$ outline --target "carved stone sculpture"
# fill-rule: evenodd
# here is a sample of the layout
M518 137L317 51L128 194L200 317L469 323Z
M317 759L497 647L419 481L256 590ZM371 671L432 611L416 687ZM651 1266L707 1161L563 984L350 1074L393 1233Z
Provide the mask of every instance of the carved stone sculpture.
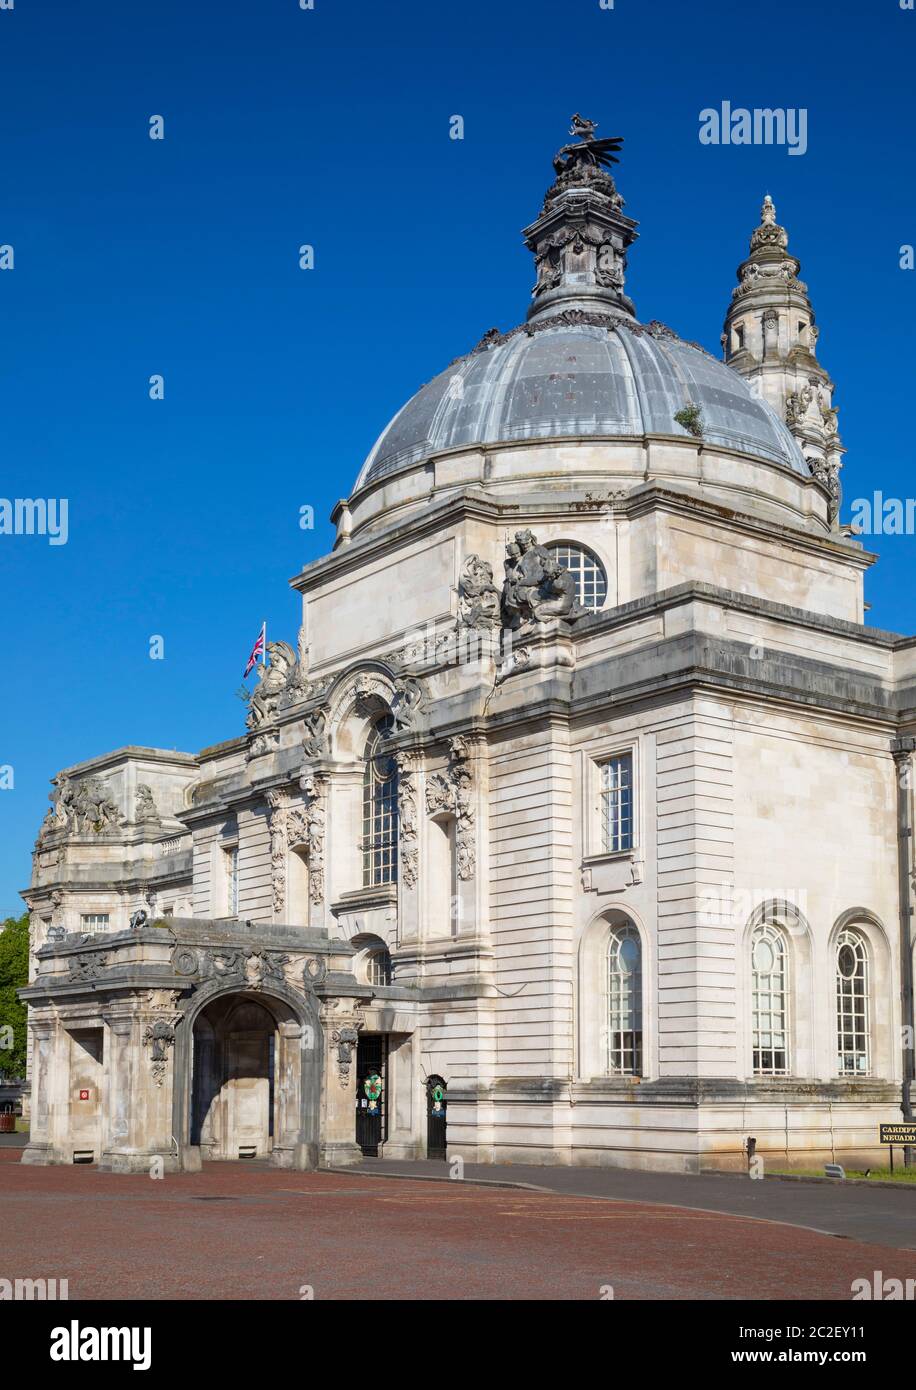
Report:
M160 814L155 804L150 786L146 784L138 784L136 789L135 810L135 821L140 822L149 822L159 824L161 820Z
M274 719L278 711L280 700L296 664L296 655L287 642L271 642L267 647L269 662L258 667L258 683L250 699L246 723L249 730L256 731Z
M55 809L55 828L71 832L85 833L89 832L98 833L119 827L122 819L119 809L109 798L101 780L96 777L89 777L75 784L69 779L64 777L58 782Z
M515 539L506 548L505 575L502 599L503 624L510 629L517 629L529 623L556 617L573 622L588 612L578 601L575 580L538 541L530 529L516 532Z
M449 764L446 772L433 774L426 782L426 796L427 814L434 815L452 814L455 819L457 872L459 879L466 881L473 878L476 870L475 808L473 794L473 781L468 744L460 735L451 741L449 751Z
M418 874L418 827L416 801L416 790L411 759L406 754L399 754L396 759L398 774L399 877L408 890L416 885Z
M160 1018L148 1025L143 1036L143 1043L150 1048L151 1071L156 1085L161 1087L167 1073L168 1050L173 1046L175 1039L175 1026L172 1021Z
M459 582L459 604L458 623L459 627L478 629L498 629L501 623L500 604L500 591L493 581L492 566L473 553L464 562Z
M392 734L413 729L424 698L423 687L415 677L399 677L395 683L394 693L391 702L391 711L393 719Z
M318 709L306 716L304 723L303 746L306 757L311 759L323 757L327 752L327 716L324 710Z

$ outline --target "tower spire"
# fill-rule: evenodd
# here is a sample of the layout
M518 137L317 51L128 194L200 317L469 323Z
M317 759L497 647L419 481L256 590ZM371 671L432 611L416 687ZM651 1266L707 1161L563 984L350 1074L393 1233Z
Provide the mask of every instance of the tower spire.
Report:
M522 232L527 245L534 255L537 273L528 320L575 310L634 316L634 306L623 290L628 248L637 239L637 223L622 213L624 202L609 171L623 143L620 137L595 138L596 123L575 114L569 133L576 139L562 148L553 159L556 180L547 192L540 217Z
M813 476L823 485L830 499L831 524L837 525L840 497L839 471L844 451L837 428L837 410L833 405L834 383L816 357L818 331L807 285L799 279L800 262L788 252L788 231L778 223L776 208L768 192L762 205L760 225L752 232L748 257L738 266L737 282L725 320L722 342L725 362L748 379L785 422L799 444Z

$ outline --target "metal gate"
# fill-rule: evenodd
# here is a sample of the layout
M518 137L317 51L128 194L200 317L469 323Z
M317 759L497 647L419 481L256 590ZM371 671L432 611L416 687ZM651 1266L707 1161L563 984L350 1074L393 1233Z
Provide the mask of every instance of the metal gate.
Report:
M378 1157L379 1146L387 1136L387 1107L386 1084L387 1058L387 1036L380 1034L367 1034L359 1036L357 1048L356 1141L365 1156Z
M446 1121L447 1101L446 1094L447 1084L438 1074L428 1077L426 1084L427 1102L427 1159L445 1160L447 1156L446 1145Z

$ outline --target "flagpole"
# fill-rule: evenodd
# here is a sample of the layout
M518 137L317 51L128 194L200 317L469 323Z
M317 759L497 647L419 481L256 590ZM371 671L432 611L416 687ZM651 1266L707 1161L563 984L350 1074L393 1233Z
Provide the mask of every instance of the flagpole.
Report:
M262 624L262 665L266 665L266 620L264 620Z

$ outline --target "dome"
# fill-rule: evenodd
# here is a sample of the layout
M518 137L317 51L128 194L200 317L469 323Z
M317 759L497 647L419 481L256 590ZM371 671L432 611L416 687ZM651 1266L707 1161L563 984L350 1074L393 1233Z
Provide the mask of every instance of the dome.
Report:
M357 482L357 489L416 465L441 451L519 441L571 437L640 438L646 435L688 436L701 432L704 444L786 466L807 478L811 475L796 440L769 405L755 395L744 378L698 346L684 341L660 323L641 325L631 318L568 310L529 323L502 336L489 332L476 350L454 362L415 394L386 427L369 455ZM674 417L695 406L693 431Z

